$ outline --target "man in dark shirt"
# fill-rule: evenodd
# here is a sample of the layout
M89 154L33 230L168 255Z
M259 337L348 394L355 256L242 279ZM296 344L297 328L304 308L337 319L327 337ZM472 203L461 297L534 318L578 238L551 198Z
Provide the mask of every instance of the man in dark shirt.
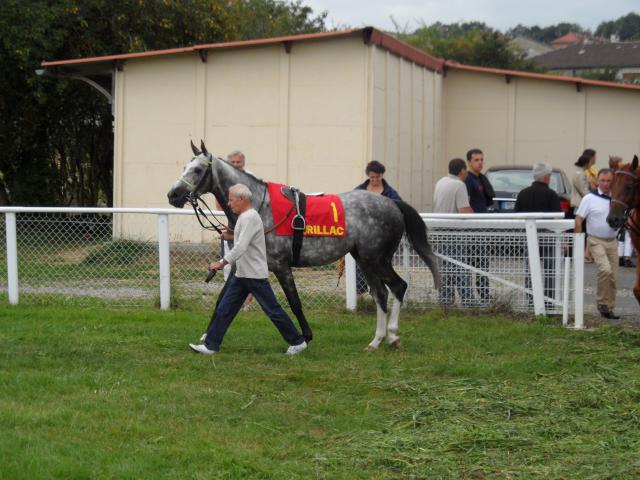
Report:
M475 148L468 151L466 155L468 167L468 174L465 181L469 195L471 207L475 213L486 213L488 208L493 202L493 198L495 194L491 185L486 176L481 173L483 168L484 157L483 152L479 149Z
M493 203L493 198L495 194L491 185L487 178L482 173L484 158L483 152L477 148L473 148L467 152L466 156L468 168L468 173L465 182L469 196L469 202L474 213L487 213L487 207ZM489 268L489 258L490 250L489 245L477 243L474 243L469 250L470 255L469 260L469 265L476 268L481 271L488 272ZM482 304L488 304L490 297L490 289L488 276L475 272L475 285L478 296Z
M552 170L551 166L545 163L538 163L533 166L533 175L534 181L532 185L522 190L518 195L514 209L514 212L561 212L560 199L556 192L549 187ZM555 284L553 275L554 253L554 247L551 243L545 242L544 236L539 238L539 252L542 265L542 270L544 281L544 295L549 298L553 298ZM528 274L525 281L525 288L531 289L531 278Z
M560 199L557 193L549 187L552 169L548 164L542 163L536 163L533 168L533 174L534 182L528 187L519 192L513 212L561 212Z

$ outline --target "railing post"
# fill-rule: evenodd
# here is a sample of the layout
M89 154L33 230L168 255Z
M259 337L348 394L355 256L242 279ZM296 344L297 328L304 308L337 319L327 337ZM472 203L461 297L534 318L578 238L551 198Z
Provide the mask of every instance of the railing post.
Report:
M556 236L554 248L554 253L553 266L555 274L554 283L554 290L553 299L560 303L562 294L560 285L562 280L562 270L563 264L566 265L566 262L563 262L562 245L560 236L558 232L554 232Z
M574 328L579 329L583 329L584 327L583 307L584 301L584 261L585 239L585 233L575 234L573 253L574 277L574 300L575 304L574 309Z
M170 309L170 260L169 237L169 229L168 214L158 214L158 232L159 266L160 296L160 309L165 310Z
M528 248L529 266L533 295L534 311L535 315L545 315L545 310L544 297L541 266L540 263L540 257L538 245L537 230L536 221L532 219L526 219L525 224Z
M5 213L6 235L7 269L8 293L9 303L13 305L18 304L19 297L18 274L17 251L16 217L16 213L8 212Z
M345 279L346 309L352 311L356 310L357 306L357 294L356 263L353 257L349 253L345 257Z
M571 260L568 256L564 258L564 284L563 289L562 312L562 324L565 328L568 324L568 316L570 307L569 304L570 296L569 298L570 288L570 268Z

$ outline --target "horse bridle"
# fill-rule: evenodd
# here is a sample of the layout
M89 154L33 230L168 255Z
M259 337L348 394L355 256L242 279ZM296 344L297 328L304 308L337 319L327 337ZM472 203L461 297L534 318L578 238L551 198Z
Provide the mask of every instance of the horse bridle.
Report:
M631 216L631 211L634 209L630 205L620 200L612 198L611 201L612 203L616 203L620 205L625 209L623 219L624 217L624 223L622 228L626 229L640 237L640 226L633 220ZM637 188L640 182L640 177L634 172L623 170L618 170L614 172L614 175L625 175L631 177L633 181L632 186L635 188Z
M196 185L181 177L179 181L191 189L189 194L187 200L191 205L194 210L197 219L203 229L211 231L214 230L222 236L223 232L222 227L228 231L233 232L233 230L221 222L213 213L208 205L197 192L199 191L209 177L213 180L213 158L212 153L205 153L207 159L206 163L206 172ZM265 185L262 199L259 207L257 211L259 215L265 202L267 189ZM216 221L218 225L214 224L200 207L199 202L204 205L212 218ZM269 229L265 229L265 234L271 232L287 218L288 214L279 224L275 225ZM205 225L202 219L205 219L210 225Z

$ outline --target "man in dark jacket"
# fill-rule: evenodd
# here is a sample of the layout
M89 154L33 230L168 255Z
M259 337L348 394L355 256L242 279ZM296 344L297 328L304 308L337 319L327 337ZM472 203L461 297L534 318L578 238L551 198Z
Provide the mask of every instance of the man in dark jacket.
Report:
M487 177L481 173L483 168L484 156L483 151L477 148L473 148L468 151L466 155L468 170L465 182L469 196L469 202L474 213L487 213L487 207L492 205L495 194L493 189ZM488 272L489 268L489 256L491 252L489 245L478 242L470 246L469 253L469 265L483 272ZM475 288L481 304L487 305L490 300L490 286L488 276L475 272Z
M552 170L551 166L545 163L538 163L533 166L533 176L534 180L532 185L522 190L518 195L514 209L514 212L561 212L560 199L556 192L549 187ZM544 293L545 297L553 298L555 284L553 275L554 257L554 246L550 243L545 242L544 236L539 238L539 252L542 265L542 270L544 281ZM528 274L525 281L525 288L531 288L531 279Z

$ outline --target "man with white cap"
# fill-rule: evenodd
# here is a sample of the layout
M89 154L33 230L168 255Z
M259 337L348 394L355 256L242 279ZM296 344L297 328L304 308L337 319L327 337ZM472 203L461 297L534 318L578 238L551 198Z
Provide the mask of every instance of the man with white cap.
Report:
M533 175L534 181L530 186L522 190L518 195L514 209L514 212L561 212L560 198L556 192L549 187L552 172L552 168L549 164L543 163L536 163L533 167ZM554 278L551 273L553 268L554 258L554 250L553 245L542 243L539 246L540 258L542 262L544 283L544 295L548 298L553 298L554 284ZM531 289L531 281L530 276L527 276L525 282L525 288Z

